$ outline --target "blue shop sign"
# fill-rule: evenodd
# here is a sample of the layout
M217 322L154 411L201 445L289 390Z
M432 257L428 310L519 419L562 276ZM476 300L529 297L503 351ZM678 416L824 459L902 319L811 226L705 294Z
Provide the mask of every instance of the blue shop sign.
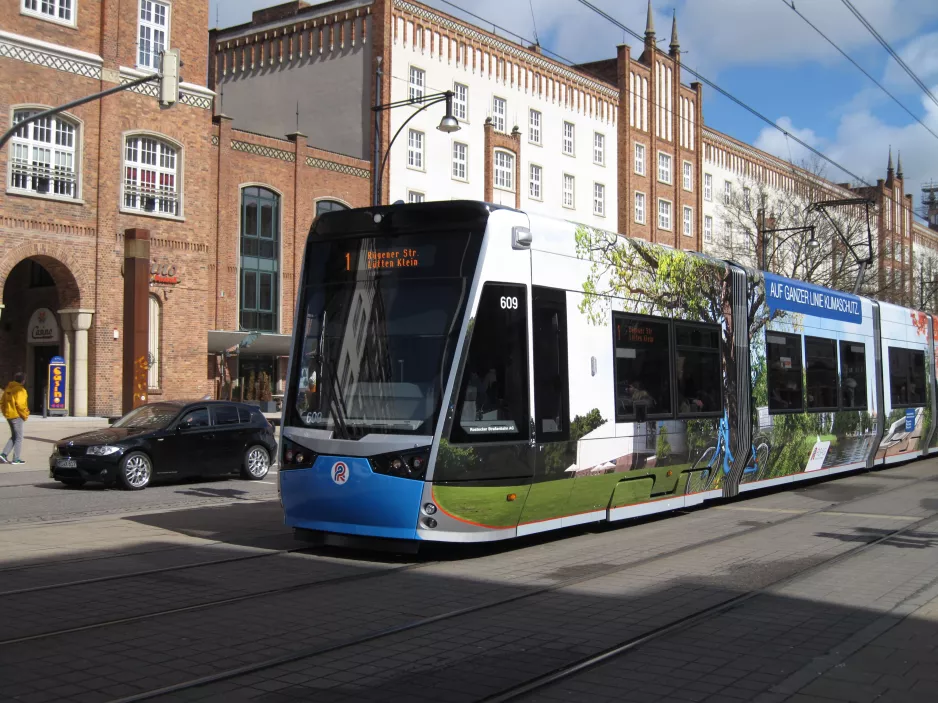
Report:
M781 310L858 324L862 324L862 312L861 299L856 296L828 289L804 282L792 280L766 273L765 280L766 301L770 312Z
M916 411L914 408L906 408L905 425L905 431L910 433L915 429Z

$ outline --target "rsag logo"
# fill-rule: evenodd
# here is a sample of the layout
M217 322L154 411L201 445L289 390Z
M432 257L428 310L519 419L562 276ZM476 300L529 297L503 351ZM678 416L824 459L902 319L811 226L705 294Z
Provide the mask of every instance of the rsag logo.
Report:
M333 482L338 485L342 485L347 482L349 475L349 470L347 464L342 461L338 461L331 467L331 474Z

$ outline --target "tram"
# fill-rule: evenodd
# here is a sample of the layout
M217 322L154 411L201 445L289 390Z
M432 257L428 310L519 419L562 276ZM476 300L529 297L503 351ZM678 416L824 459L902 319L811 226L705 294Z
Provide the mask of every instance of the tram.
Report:
M324 214L314 222L306 247L282 421L279 486L287 526L326 542L345 543L354 538L379 538L416 546L422 541L474 542L500 540L591 522L622 520L695 505L757 489L900 462L937 452L935 346L938 317L607 232L484 203L454 201L377 207Z

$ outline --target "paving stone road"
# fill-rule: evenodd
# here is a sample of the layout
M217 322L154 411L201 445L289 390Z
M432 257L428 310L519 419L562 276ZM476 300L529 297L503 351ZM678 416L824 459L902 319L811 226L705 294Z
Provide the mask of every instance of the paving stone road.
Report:
M440 547L414 558L310 548L284 529L276 493L206 505L155 504L60 521L0 524L0 700L93 702L122 700L201 701L475 701L507 699L529 701L938 701L938 459L925 461L626 525L587 528L479 548ZM552 682L543 678L650 634L654 637ZM534 680L545 684L529 691L522 687Z

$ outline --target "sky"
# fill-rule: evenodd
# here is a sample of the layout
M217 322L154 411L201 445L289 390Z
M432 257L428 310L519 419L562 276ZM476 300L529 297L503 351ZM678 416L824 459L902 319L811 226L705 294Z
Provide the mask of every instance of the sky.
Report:
M938 179L938 140L843 57L787 6L793 0L653 0L655 28L661 49L668 50L672 14L676 14L684 65L702 74L786 130L869 182L884 178L889 148L901 155L907 190L919 205L921 183ZM640 49L640 43L575 0L453 0L454 4L529 40L536 35L544 48L576 63L615 57L615 46L624 42ZM794 0L798 11L816 25L938 135L938 106L911 80L841 0ZM938 0L851 0L853 4L932 91L938 97ZM705 124L783 158L803 163L809 154L794 141L706 86L703 105ZM279 0L211 0L211 26L229 26L249 21L253 10L280 4ZM637 32L644 33L647 0L591 0L594 4ZM444 0L422 0L426 4L492 30L491 26L469 17ZM823 176L837 182L855 182L854 177L826 163Z

